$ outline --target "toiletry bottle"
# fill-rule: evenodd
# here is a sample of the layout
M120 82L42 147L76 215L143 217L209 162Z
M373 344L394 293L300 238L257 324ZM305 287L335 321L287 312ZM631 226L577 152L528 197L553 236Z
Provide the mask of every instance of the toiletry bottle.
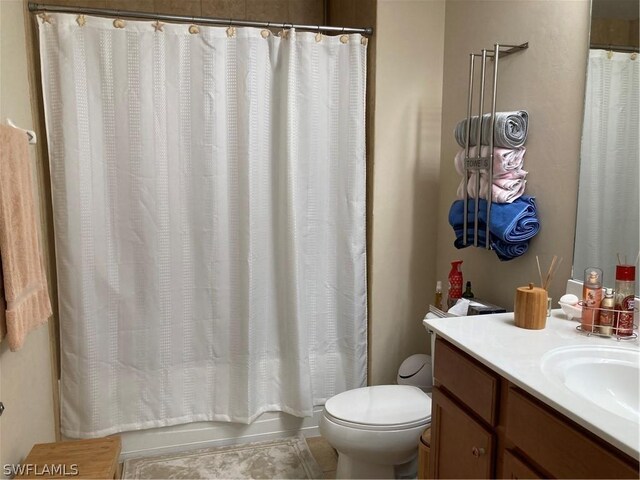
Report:
M436 309L442 310L443 307L442 302L442 282L438 280L436 284L436 287L433 304Z
M615 320L615 301L612 288L607 288L604 299L602 301L600 307L600 313L598 331L601 335L607 336L611 336Z
M583 304L581 322L581 329L585 332L592 332L596 331L596 325L598 325L599 313L599 308L603 297L602 290L602 270L594 267L590 267L585 270L585 274L583 288Z
M456 304L457 300L461 298L462 294L463 275L460 267L463 261L455 261L451 263L452 267L448 277L449 283L449 287L447 303L449 309Z
M635 297L635 265L616 265L615 300L615 308L617 311L616 334L620 336L631 336L633 333L633 321Z
M466 287L465 291L462 295L462 298L470 299L474 298L474 295L471 289L471 282L469 281L466 282Z

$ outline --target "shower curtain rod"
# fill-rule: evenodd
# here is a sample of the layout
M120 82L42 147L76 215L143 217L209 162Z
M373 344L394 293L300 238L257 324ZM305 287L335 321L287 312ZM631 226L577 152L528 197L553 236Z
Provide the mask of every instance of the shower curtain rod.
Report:
M131 11L99 8L41 4L29 2L28 7L30 12L72 13L122 18L129 18L148 19L171 22L181 22L208 25L241 26L263 28L291 28L303 30L338 33L358 33L364 35L373 35L373 27L362 28L306 25L278 22L268 22L202 17Z

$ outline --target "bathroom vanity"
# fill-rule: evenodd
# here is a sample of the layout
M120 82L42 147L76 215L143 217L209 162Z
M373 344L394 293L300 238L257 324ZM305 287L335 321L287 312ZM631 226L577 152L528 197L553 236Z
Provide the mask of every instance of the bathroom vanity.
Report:
M515 327L513 313L425 320L425 326L436 334L434 384L432 411L432 437L429 478L639 478L640 425L638 418L638 381L640 346L638 340L618 342L614 339L587 337L575 331L576 322L567 320L560 311L554 311L544 330L526 330Z

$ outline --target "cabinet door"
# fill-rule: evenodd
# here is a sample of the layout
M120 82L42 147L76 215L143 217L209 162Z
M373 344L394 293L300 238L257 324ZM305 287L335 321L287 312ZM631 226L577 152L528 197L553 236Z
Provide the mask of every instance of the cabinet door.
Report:
M432 403L432 444L429 471L430 478L494 478L493 456L494 442L493 434L476 421L452 400L438 387L434 387Z
M525 392L516 387L509 387L507 400L505 422L505 437L513 443L528 461L554 478L591 478L595 479L610 478L638 478L638 463L629 457L628 461L622 458L621 453L616 453L602 441L580 427L561 417L559 413L542 404ZM631 424L629 428L635 428Z

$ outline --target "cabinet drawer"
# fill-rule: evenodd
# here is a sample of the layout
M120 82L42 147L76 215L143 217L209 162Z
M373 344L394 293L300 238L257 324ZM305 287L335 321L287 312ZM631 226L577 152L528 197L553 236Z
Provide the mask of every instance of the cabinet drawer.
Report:
M502 473L500 478L509 479L540 479L545 477L540 476L524 462L508 450L505 450L503 454L502 469Z
M526 393L515 387L510 387L508 393L505 432L506 437L515 444L519 450L526 452L526 456L551 476L557 478L638 478L637 466L633 467L608 445L592 436L578 426L542 405Z
M493 463L494 449L494 435L481 424L465 412L438 387L434 387L432 409L432 436L433 442L430 454L429 465L429 478L472 478L483 479L494 478L494 467Z
M434 374L436 380L447 390L470 408L490 425L495 426L497 421L497 394L499 385L498 376L493 372L483 366L466 354L444 340L436 338Z

